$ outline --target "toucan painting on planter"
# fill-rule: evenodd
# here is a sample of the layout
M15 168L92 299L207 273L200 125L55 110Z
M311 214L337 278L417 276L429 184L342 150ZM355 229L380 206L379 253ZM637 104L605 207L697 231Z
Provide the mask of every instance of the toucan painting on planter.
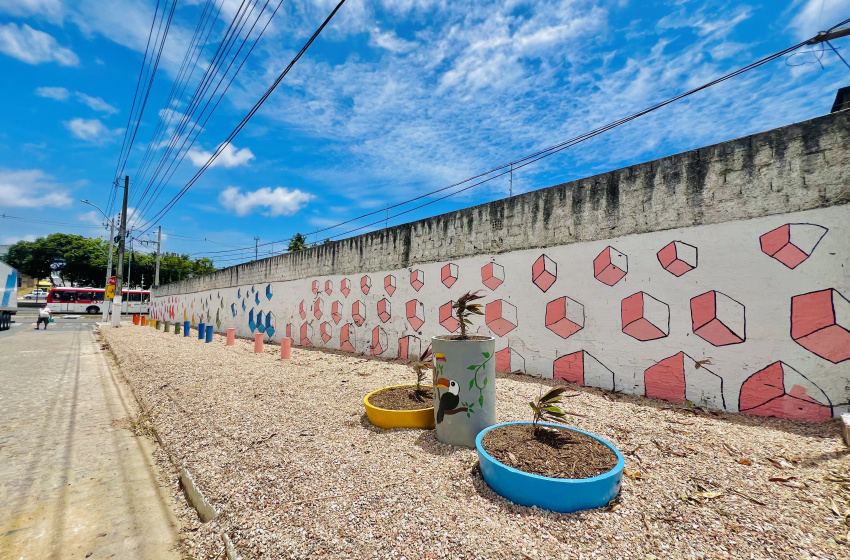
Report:
M440 442L451 445L474 447L476 435L482 430L496 422L495 403L495 341L494 337L467 335L465 326L472 323L467 316L473 314L482 315L479 304L470 302L482 298L476 293L466 293L454 305L462 334L432 337L432 344L434 351L434 417L437 438Z
M433 387L423 385L423 382L431 371L431 347L429 346L411 367L416 375L416 383L412 385L400 385L381 388L368 394L364 399L368 419L375 426L387 429L398 428L413 428L430 429L434 427Z

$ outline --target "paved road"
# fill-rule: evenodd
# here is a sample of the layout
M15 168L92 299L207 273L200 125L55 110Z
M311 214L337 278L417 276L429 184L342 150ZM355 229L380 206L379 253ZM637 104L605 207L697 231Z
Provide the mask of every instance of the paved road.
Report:
M0 505L0 559L130 558L166 560L180 558L174 550L178 535L177 524L153 465L149 440L134 436L125 426L125 420L137 413L135 402L112 372L92 332L96 318L57 319L47 331L35 331L35 318L19 317L11 329L0 334Z

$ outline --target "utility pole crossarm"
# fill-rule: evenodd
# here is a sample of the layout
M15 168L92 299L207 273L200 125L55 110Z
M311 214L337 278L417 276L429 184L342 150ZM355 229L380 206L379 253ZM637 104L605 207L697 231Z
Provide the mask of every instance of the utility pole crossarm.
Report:
M829 31L824 31L820 32L813 38L806 43L812 45L821 43L850 35L850 27L845 27Z

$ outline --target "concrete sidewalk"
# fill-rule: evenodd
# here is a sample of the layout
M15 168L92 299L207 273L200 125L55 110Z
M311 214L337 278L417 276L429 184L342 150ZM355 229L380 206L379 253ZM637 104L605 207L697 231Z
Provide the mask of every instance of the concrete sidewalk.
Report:
M177 551L178 525L152 460L152 445L146 438L134 436L126 427L126 420L138 413L136 403L113 374L94 336L91 323L74 323L78 328L35 331L31 324L7 333L0 341L0 519L0 559L126 558L179 559Z

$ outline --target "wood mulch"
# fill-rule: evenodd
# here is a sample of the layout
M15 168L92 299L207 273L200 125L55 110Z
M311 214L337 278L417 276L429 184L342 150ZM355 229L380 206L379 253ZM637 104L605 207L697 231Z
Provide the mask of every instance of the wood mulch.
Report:
M600 441L579 432L565 428L540 428L537 436L532 425L514 424L490 430L482 439L482 444L485 450L499 462L525 472L553 478L576 479L590 478L608 472L617 465L617 455Z
M391 387L380 391L370 396L368 402L373 406L387 410L419 410L434 407L434 397L432 387L422 387L422 393L417 393L414 386L404 386L402 387Z

